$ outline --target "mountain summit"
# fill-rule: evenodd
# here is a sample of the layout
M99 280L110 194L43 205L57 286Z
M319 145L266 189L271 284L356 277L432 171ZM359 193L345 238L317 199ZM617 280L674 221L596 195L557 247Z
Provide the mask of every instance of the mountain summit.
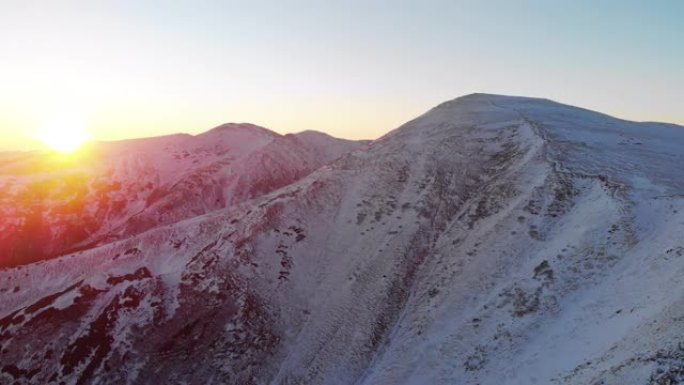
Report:
M665 384L683 380L684 350L680 347L684 260L684 127L654 123L635 123L542 99L476 94L444 103L372 143L344 142L320 134L266 135L260 130L242 145L225 149L202 137L172 137L137 152L122 146L103 159L106 203L98 203L98 193L83 194L86 213L122 200L118 213L95 216L96 228L76 243L79 251L0 271L0 378L9 383L250 384ZM114 180L131 186L123 196L112 193ZM7 181L21 179L3 175L3 194L18 190ZM217 128L204 135L242 131ZM42 219L65 218L49 212Z

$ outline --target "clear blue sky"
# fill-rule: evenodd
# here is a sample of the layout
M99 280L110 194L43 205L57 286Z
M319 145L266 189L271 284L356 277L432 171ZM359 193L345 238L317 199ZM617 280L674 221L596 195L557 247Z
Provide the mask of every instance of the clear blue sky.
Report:
M58 110L80 115L95 139L147 136L181 131L196 133L226 121L249 121L282 132L316 129L347 138L374 138L447 99L476 91L546 97L631 119L668 121L684 124L684 1L554 1L550 0L354 1L57 1L2 0L0 12L0 149L31 147L30 132Z

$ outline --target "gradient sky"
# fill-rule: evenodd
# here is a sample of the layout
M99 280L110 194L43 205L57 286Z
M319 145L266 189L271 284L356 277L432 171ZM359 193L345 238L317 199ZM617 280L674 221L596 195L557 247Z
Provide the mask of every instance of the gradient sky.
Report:
M119 0L115 1L1 0L0 5L0 149L32 149L35 129L52 115L66 111L81 118L94 139L117 139L180 132L198 133L224 122L252 122L282 133L312 129L347 138L375 138L445 100L473 92L484 92L545 97L630 119L684 122L684 0L628 1L477 0L425 1L286 1L165 1Z

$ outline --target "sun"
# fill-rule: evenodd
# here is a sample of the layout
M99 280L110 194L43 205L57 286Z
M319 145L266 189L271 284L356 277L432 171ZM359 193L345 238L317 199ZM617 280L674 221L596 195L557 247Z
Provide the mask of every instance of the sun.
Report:
M88 139L88 135L84 125L81 120L74 116L61 114L49 119L45 122L38 135L41 141L48 147L55 151L66 154L74 152L82 146Z

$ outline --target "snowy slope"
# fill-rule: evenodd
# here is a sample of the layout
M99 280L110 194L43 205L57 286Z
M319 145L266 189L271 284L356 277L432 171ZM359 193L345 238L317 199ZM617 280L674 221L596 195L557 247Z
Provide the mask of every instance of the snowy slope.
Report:
M292 175L297 181L274 189L257 189L255 195L221 209L127 235L117 241L55 259L0 271L0 374L5 381L85 383L298 384L683 384L684 351L678 343L682 338L684 251L684 173L683 162L684 128L672 125L630 122L541 99L474 94L447 102L357 151L348 153L307 175ZM270 143L246 156L260 168L292 161L292 154L277 149L298 143L320 148L321 135L307 133ZM307 164L307 156L293 158Z

